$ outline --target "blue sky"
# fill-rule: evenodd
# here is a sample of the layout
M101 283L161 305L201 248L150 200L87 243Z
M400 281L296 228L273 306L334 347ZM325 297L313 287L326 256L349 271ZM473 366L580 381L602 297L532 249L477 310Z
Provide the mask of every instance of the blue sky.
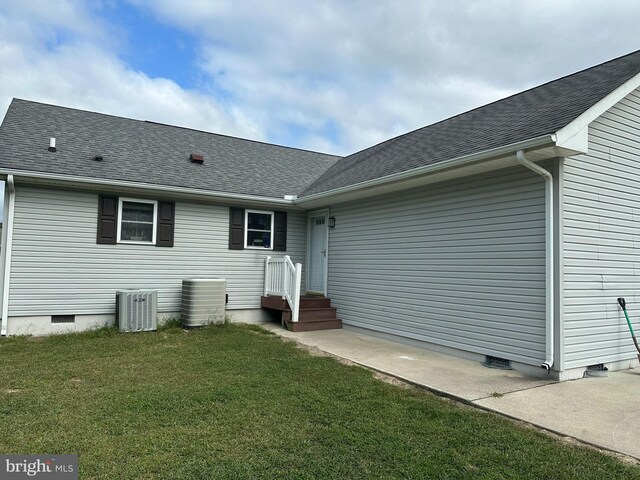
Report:
M197 50L197 37L167 22L158 21L154 16L128 2L111 2L104 5L98 13L102 19L116 27L123 41L120 51L120 57L131 69L144 72L148 76L152 78L169 78L185 89L204 88L207 80L199 70Z

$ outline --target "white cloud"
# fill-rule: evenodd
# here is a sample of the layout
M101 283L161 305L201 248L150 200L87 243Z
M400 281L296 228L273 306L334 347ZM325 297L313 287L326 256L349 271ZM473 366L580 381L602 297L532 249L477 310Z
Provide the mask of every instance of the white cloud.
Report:
M67 0L18 3L0 0L0 115L11 96L15 96L265 140L338 153L348 153L515 92L636 49L637 21L640 15L640 2L593 0L536 1L488 0L447 2L416 0L298 2L294 0L232 2L228 0L129 0L134 5L164 24L185 31L196 40L202 81L198 90L186 90L169 79L156 78L131 70L118 55L127 39L118 27L99 18L109 2L93 3Z
M236 106L226 107L215 99L200 92L185 90L169 79L148 77L145 73L131 70L112 51L116 41L107 40L110 27L98 21L77 2L56 2L55 7L49 2L39 2L38 8L26 2L31 7L19 8L12 3L0 7L0 63L3 67L0 77L0 116L4 115L12 97L16 97L130 117L186 126L210 131L259 139L265 138L260 128Z
M236 105L259 123L270 137L280 138L290 124L311 132L297 140L303 146L323 145L333 151L348 153L405 131L414 129L554 78L634 50L640 4L632 1L538 1L487 0L462 2L414 1L299 2L294 0L240 2L189 0L135 0L135 4L153 13L161 21L189 31L201 41L202 67L216 83L228 92ZM328 123L339 125L338 139L318 141Z

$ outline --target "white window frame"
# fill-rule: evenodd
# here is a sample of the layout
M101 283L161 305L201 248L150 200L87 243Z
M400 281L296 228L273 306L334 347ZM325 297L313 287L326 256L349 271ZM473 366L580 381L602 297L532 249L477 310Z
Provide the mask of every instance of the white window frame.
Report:
M244 231L244 248L248 249L265 250L263 251L273 250L274 234L274 220L275 216L273 211L253 210L247 209L245 210ZM248 219L249 213L265 214L269 214L271 216L270 235L271 240L270 242L270 246L267 248L260 246L251 246L247 245L248 241Z
M128 244L151 245L155 245L156 243L157 222L158 202L151 200L119 197L117 228L117 239L118 243ZM123 202L152 204L154 206L153 213L152 242L141 241L123 240L121 238Z

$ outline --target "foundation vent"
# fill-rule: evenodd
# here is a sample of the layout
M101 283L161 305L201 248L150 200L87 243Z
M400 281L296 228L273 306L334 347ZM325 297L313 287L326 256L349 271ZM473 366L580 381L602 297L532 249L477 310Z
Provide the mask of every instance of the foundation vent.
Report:
M501 369L506 370L511 370L512 368L510 360L505 359L498 357L491 356L487 355L483 364L485 366L489 368Z
M601 364L596 364L587 366L585 373L585 377L608 377L608 368L604 364L600 363Z
M51 318L51 324L56 324L75 323L75 315L52 315Z

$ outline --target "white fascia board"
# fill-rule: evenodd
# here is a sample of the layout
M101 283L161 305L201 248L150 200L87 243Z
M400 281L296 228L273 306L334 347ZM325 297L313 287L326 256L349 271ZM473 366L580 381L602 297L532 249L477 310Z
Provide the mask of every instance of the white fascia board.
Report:
M548 146L555 146L556 137L552 134L548 134L528 140L476 153L455 158L434 164L424 166L347 186L303 197L297 200L297 204L303 206L307 203L312 203L329 197L333 197L356 190L360 190L390 183L398 183L399 189L401 189L401 181L467 165L476 162L488 160L507 155L515 155L516 150L524 150Z
M580 146L579 151L585 154L588 150L585 143L588 141L588 125L640 86L640 73L638 73L588 109L571 122L561 129L556 132L556 143L558 147L568 147L572 144L576 147Z
M558 141L558 136L556 133L556 151L558 157L567 157L588 152L589 137L588 136L588 124L581 129L575 132L572 136L567 138L563 135L562 141Z
M87 188L87 187L129 191L145 192L152 195L161 195L167 197L198 198L212 200L217 200L227 203L239 202L246 204L296 207L293 200L259 196L212 191L182 187L152 184L115 180L47 173L16 170L0 169L0 178L11 174L18 179L24 179L27 183L56 185L78 188Z

